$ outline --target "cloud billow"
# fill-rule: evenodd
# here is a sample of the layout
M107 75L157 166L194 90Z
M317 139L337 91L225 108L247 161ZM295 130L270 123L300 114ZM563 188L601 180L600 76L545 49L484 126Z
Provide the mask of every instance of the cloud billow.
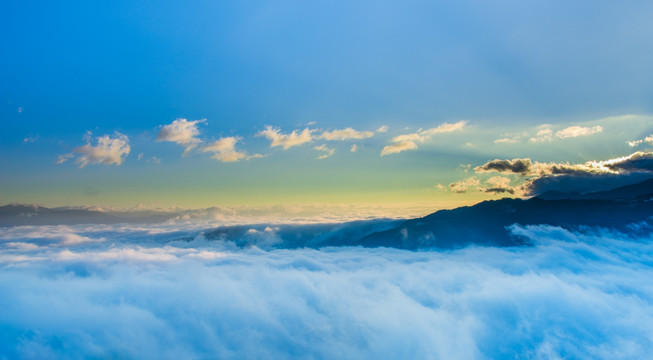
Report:
M72 227L60 230L59 237L44 241L40 232L49 233L53 228L32 227L0 231L0 292L13 295L0 297L3 321L0 352L8 358L344 358L450 358L463 359L520 357L527 354L535 358L618 358L628 343L628 358L647 358L653 343L648 334L653 333L653 289L643 286L653 275L649 262L653 252L650 239L597 231L584 234L547 226L511 227L515 236L526 237L533 246L514 248L475 247L444 252L428 251L413 252L393 249L331 248L319 251L307 249L265 251L255 247L236 249L226 241L206 241L203 236L170 228L130 229L117 226L110 228ZM70 237L86 241L63 243Z
M491 172L493 171L502 173L507 172L509 173L526 174L530 173L532 164L530 159L519 159L505 160L495 159L473 169L477 172Z
M116 132L113 136L107 135L96 137L96 144L92 146L92 137L90 131L85 137L87 144L73 149L73 152L59 156L57 164L61 164L65 162L69 159L75 158L75 162L82 168L90 164L100 164L120 166L126 156L130 153L131 149L129 143L129 139L126 135Z
M202 148L201 151L204 152L213 153L213 159L223 162L236 162L242 160L248 160L254 158L259 158L263 156L259 154L249 155L245 152L236 150L235 145L243 139L239 137L223 137L207 146Z
M294 130L288 134L281 133L281 129L270 126L267 126L265 130L259 132L255 136L262 136L271 141L270 147L280 147L284 150L307 143L314 141L312 133L316 130L306 128L302 131Z
M198 137L200 133L197 125L206 121L205 119L190 121L184 118L180 118L175 120L171 123L162 127L157 136L156 141L160 142L161 141L174 142L184 147L184 151L183 154L186 155L200 144L203 141Z
M601 161L589 161L581 164L561 163L550 163L534 162L530 159L495 159L474 168L477 173L489 173L494 172L506 174L521 175L524 179L524 183L510 188L504 187L505 191L497 191L530 196L537 195L547 191L572 192L578 192L585 193L605 190L635 183L653 177L653 152L645 152L639 151L627 156Z

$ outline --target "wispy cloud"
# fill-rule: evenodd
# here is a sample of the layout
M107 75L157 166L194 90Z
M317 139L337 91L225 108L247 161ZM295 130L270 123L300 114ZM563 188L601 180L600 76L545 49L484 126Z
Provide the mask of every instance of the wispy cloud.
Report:
M39 136L38 134L33 136L28 136L23 139L23 142L26 143L34 143L38 140Z
M122 164L123 160L130 152L129 139L126 135L116 132L113 137L107 135L96 137L96 145L91 145L92 137L90 131L85 137L87 144L80 147L74 148L72 153L60 155L57 161L58 164L62 164L68 160L76 157L75 162L82 168L90 164L104 164L109 165L114 164L118 166Z
M587 136L602 132L604 127L598 125L593 127L571 126L556 132L556 136L562 139L578 137L583 136Z
M382 150L381 152L381 156L398 153L403 152L401 151L414 150L418 148L418 147L416 143L412 141L401 141L390 145L385 146Z
M555 132L552 129L552 125L548 124L538 125L536 134L528 139L530 143L542 143L551 142L554 140L554 136L560 139L572 138L576 137L587 136L602 132L604 127L598 125L590 127L579 126L575 125L564 128ZM509 139L498 139L494 141L497 143L520 142L520 135ZM523 135L526 136L527 132Z
M504 193L515 194L516 189L512 186L510 184L512 180L508 177L500 176L493 176L485 181L484 184L485 186L479 189L487 193L498 193L496 194Z
M537 131L536 136L529 138L530 143L543 142L551 142L553 139L553 131L548 127L551 126L546 124L544 125L539 126L539 130Z
M237 151L235 147L237 143L241 141L242 137L224 137L201 149L204 152L209 152L213 153L212 158L222 162L236 162L241 160L245 160L262 157L260 154L250 155L243 151Z
M74 157L74 154L70 153L67 154L59 155L57 160L56 163L57 164L62 164L71 159Z
M279 128L275 128L271 126L267 126L265 130L259 132L255 136L263 136L271 141L270 147L280 147L284 150L310 142L313 140L313 135L314 129L306 128L300 132L299 130L294 130L288 134L283 134Z
M317 138L322 139L329 141L340 141L354 139L362 139L369 138L374 136L375 132L371 131L358 131L350 127L346 127L348 128L338 130L326 131L322 132Z
M444 123L434 128L424 130L420 129L415 133L406 134L397 136L392 139L392 144L384 147L381 152L381 156L397 153L409 150L414 150L418 148L417 143L423 143L431 139L434 135L442 133L448 133L462 130L466 125L468 121L461 121L454 123Z
M190 121L184 118L180 118L175 120L170 124L163 126L159 132L156 141L165 141L177 143L185 148L183 154L185 155L194 149L202 142L199 138L199 131L197 125L206 121L205 119Z
M640 145L643 143L648 143L652 145L653 145L653 134L642 139L630 141L627 141L627 144L631 147L635 147Z
M316 158L320 160L322 159L325 159L333 155L335 151L336 150L332 148L328 148L325 144L321 144L323 145L315 146L314 149L318 151L322 152L324 153Z
M317 139L329 141L336 141L359 140L373 137L377 133L388 131L385 125L374 131L361 131L348 127L343 129L323 130L306 128L303 130L294 130L290 133L286 134L282 133L281 129L271 126L267 126L265 130L259 132L254 136L263 136L271 141L270 147L280 147L285 150L295 146L303 145Z
M470 177L461 181L452 183L449 186L450 191L456 193L463 193L467 192L470 187L475 187L479 185L480 185L480 181L475 177Z
M515 138L498 138L500 139L495 139L494 142L495 144L512 143L517 143L521 142L519 139Z

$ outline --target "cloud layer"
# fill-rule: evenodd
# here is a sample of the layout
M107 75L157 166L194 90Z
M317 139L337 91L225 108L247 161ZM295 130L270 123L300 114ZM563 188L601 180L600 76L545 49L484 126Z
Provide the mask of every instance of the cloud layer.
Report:
M145 231L116 228L102 230L67 228L73 234L95 241L65 244L54 238L44 238L39 227L14 229L11 236L0 228L0 292L11 295L0 297L0 353L10 358L256 358L445 358L468 359L491 358L577 358L582 359L647 358L653 348L653 287L647 285L653 273L649 263L653 252L652 239L595 231L585 235L547 226L518 227L513 227L514 235L528 238L534 246L506 249L477 247L445 252L414 252L386 249L337 248L264 251L254 246L240 250L224 241L206 242L199 233Z

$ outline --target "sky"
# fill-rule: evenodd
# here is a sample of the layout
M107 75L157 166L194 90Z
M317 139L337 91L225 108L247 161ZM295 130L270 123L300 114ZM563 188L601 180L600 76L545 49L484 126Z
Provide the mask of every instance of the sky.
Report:
M650 159L653 146L653 24L650 20L653 4L647 1L620 3L608 1L459 1L378 1L174 2L118 1L105 3L76 1L6 1L0 7L0 203L36 203L47 206L178 207L301 205L305 204L383 206L398 214L412 209L418 214L505 196L528 196L544 182L537 179L551 175L556 163L591 173L610 174L601 161L632 156L626 160ZM535 171L487 171L487 164L495 160L527 159Z

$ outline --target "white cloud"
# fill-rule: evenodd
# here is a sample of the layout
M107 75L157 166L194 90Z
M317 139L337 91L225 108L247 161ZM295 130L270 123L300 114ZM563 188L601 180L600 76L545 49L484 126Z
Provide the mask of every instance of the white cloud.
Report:
M350 152L355 153L357 151L358 147L356 144L353 144L350 149Z
M156 141L167 141L176 143L185 147L184 154L185 155L199 145L202 141L198 138L199 134L199 129L197 128L197 124L205 122L206 119L190 121L184 118L180 118L175 120L170 124L163 126L159 132Z
M56 163L57 164L62 164L68 160L74 157L74 154L70 153L67 154L59 155L57 160Z
M289 134L282 134L280 129L271 126L267 126L265 130L259 132L255 136L263 136L271 141L270 147L280 147L284 150L310 142L314 139L312 134L315 130L306 128L300 132L298 130L294 130Z
M350 127L346 127L348 128L337 130L329 131L325 131L320 134L317 138L322 139L329 141L340 141L354 139L362 139L369 138L374 136L374 132L370 131L358 131Z
M627 141L627 144L631 147L635 147L640 145L645 142L650 144L653 145L653 135L650 135L646 137L647 138L631 141Z
M571 126L564 129L556 132L556 136L563 139L566 138L570 138L584 136L588 136L594 134L599 133L603 131L603 127L596 125L598 126L591 127Z
M553 139L553 131L549 128L543 128L538 131L536 136L529 139L529 141L534 143L537 142L551 142ZM544 125L547 126L549 125Z
M401 141L384 147L381 152L381 156L397 153L408 150L414 150L418 148L417 144L414 143L416 142L410 141Z
M508 143L519 143L520 141L519 139L511 138L501 138L499 139L495 139L494 142L495 144Z
M434 128L429 129L420 131L420 135L427 136L429 137L436 134L453 132L462 130L466 125L467 121L462 120L455 123L444 123Z
M388 131L388 127L387 125L383 125L377 129L376 132L379 133L384 133Z
M487 193L505 194L506 193L512 194L516 194L520 196L525 195L521 186L516 186L514 187L510 185L512 179L507 177L501 176L493 176L488 179L484 182L484 186L479 189Z
M508 187L511 181L511 179L507 177L497 176L493 176L485 181L485 183L493 187L499 187L504 188Z
M460 121L455 123L444 123L434 128L424 130L420 129L415 133L407 134L396 136L392 139L393 144L384 147L381 152L381 156L397 153L409 150L414 150L418 148L417 143L423 143L431 139L436 134L453 132L463 130L468 121Z
M23 141L25 143L34 143L38 140L39 136L40 135L36 135L34 136L29 136L24 138Z
M315 146L314 149L324 153L324 154L321 155L316 158L318 159L325 159L333 155L335 151L335 149L326 147L326 145L325 144L321 144L323 145Z
M117 166L121 165L124 159L130 152L129 140L127 136L120 133L116 132L113 137L107 135L96 137L96 145L91 145L91 134L89 131L85 137L87 144L83 146L75 148L72 153L61 155L58 157L57 164L61 164L76 156L75 162L82 168L90 164L104 164L109 165L114 164Z
M475 187L480 185L480 181L475 177L470 177L458 182L452 183L449 186L451 192L458 193L463 193L467 192L470 187Z
M245 152L237 151L235 145L243 138L237 137L224 137L201 149L204 152L210 152L214 154L212 158L222 162L236 162L244 159L246 160L257 157L261 157L261 155L257 154L250 156Z

